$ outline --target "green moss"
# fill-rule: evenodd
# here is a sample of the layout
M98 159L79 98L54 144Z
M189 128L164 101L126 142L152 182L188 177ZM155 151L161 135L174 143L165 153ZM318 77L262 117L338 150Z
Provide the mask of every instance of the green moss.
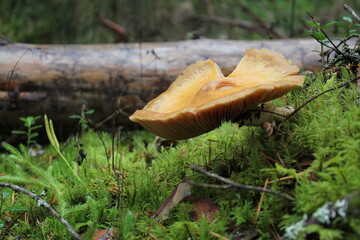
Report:
M123 132L116 136L112 159L112 137L105 133L100 135L90 130L81 138L87 157L79 167L76 162L78 150L73 139L63 150L63 155L86 185L79 185L66 165L58 156L50 158L54 153L53 148L46 149L45 155L29 158L25 149L17 150L8 146L10 153L1 155L1 170L9 175L0 176L0 181L17 183L39 194L46 189L44 199L52 203L59 213L71 223L79 233L84 234L84 238L88 238L99 228L114 227L122 238L131 239L143 239L151 235L160 239L219 239L210 233L228 237L232 229L252 225L261 194L257 192L230 189L224 190L193 187L193 196L200 198L212 198L221 208L215 221L209 222L204 219L192 223L188 214L194 208L188 203L182 203L170 212L170 218L161 224L149 217L170 194L179 182L186 176L191 176L193 181L220 184L215 180L193 172L188 168L192 164L197 164L210 171L244 184L263 186L267 179L275 182L269 183L268 188L292 195L296 200L292 202L266 194L262 203L255 228L263 239L272 239L276 230L281 236L286 227L301 220L304 214L310 215L327 202L333 202L360 188L360 109L356 102L356 95L354 87L332 91L322 96L307 105L281 127L281 131L269 137L265 137L261 129L253 127L237 128L236 124L226 123L220 128L198 137L184 141L179 141L177 145L169 148L159 147L159 140L153 135L145 131ZM16 235L36 239L43 239L51 236L55 239L70 239L69 233L52 215L40 208L26 196L15 193L14 202L4 201L4 205L9 206L14 204L30 208L28 218L20 217L5 235L10 238ZM298 89L278 100L273 104L298 106L307 99L324 90L323 77L319 75L315 80L308 79L307 87ZM360 218L357 214L349 217L347 228L336 224L328 229L323 226L308 227L306 231L318 234L323 239L338 239L342 236L355 236L360 234L356 228ZM334 78L327 87L335 86L346 80ZM116 168L120 179L116 179L112 166ZM276 182L280 177L293 177Z

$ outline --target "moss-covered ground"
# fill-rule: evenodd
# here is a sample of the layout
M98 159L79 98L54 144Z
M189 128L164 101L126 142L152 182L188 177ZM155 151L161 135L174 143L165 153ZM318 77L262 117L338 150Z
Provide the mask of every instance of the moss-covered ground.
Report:
M52 146L48 146L43 154L31 157L24 146L14 148L4 145L9 151L0 155L0 182L17 184L38 195L53 206L85 239L89 239L99 229L114 228L119 239L231 239L235 231L241 232L246 229L256 233L258 239L277 239L284 234L285 228L301 220L306 213L308 217L327 202L333 202L360 188L360 108L356 101L358 97L355 87L351 86L326 93L308 104L282 125L281 129L271 136L266 136L260 127L239 127L235 124L225 123L222 127L198 137L178 142L176 146L164 146L159 139L145 130L131 132L117 131L115 135L87 130L80 138L81 146L73 139L61 150L64 156L81 180L77 179ZM0 218L1 238L12 239L71 239L69 232L50 212L28 196L2 188L0 198ZM262 194L258 192L229 189L213 189L194 186L191 193L196 198L211 198L220 208L215 220L210 222L203 218L194 223L188 213L193 209L190 203L181 203L171 211L167 220L160 222L150 217L184 177L189 175L194 182L220 184L218 181L194 172L188 167L192 164L196 164L203 168L239 183L263 187L267 180L267 188L290 195L296 200L292 201L266 194L260 202ZM331 87L336 86L353 77L345 72L342 76L326 83L321 74L314 78L308 77L304 86L275 101L275 105L288 105L296 107L313 96ZM313 233L309 239L360 239L359 218L349 217L344 221L338 221L329 225L305 230ZM87 154L80 166L77 162L80 148Z

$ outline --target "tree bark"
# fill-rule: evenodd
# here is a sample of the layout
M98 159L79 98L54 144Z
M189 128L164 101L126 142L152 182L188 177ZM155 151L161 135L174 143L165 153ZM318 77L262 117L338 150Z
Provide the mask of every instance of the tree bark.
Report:
M313 70L320 67L318 60L320 55L312 50L319 50L319 44L311 39L274 40L258 41L241 41L200 39L178 42L115 44L91 45L49 45L9 44L0 46L0 135L8 134L10 130L19 128L22 124L18 117L41 115L46 113L54 122L56 127L62 126L63 130L71 126L76 128L76 121L70 119L69 115L80 114L82 105L86 104L88 109L94 109L95 113L89 117L97 127L106 125L114 112L118 111L116 125L129 125L128 115L165 90L174 79L189 65L198 60L212 58L220 67L225 75L230 73L238 63L248 48L268 48L283 54L289 59L303 69Z

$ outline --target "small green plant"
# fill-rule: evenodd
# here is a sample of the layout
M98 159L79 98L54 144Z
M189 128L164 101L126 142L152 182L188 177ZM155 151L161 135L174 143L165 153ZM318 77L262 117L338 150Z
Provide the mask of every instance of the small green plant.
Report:
M324 43L328 43L329 42L327 39L327 34L323 32L325 31L324 30L328 29L332 26L334 26L343 30L344 36L345 38L349 37L353 34L357 34L359 29L360 25L359 23L354 23L352 19L352 18L345 16L341 18L344 21L331 21L323 25L322 26L319 22L313 21L307 23L307 24L313 27L309 32L311 36L320 41L324 41Z
M44 119L46 131L48 138L51 144L57 152L61 157L73 174L79 181L79 182L84 183L76 173L67 160L61 152L60 147L60 145L57 139L54 129L53 124L51 120L48 120L47 115L44 115Z
M0 210L1 214L0 223L0 229L3 229L6 225L6 223L4 219L4 212L2 211L2 207L5 199L13 192L10 190L5 189L0 192Z
M350 66L350 70L359 63L359 47L356 43L352 48L348 42L351 39L359 37L360 23L356 23L352 18L345 16L342 19L342 21L332 21L322 25L318 22L316 20L313 16L309 14L312 20L312 21L307 23L312 27L309 32L309 33L314 39L320 43L321 48L319 52L322 58L322 62L325 70L342 66ZM337 28L342 36L337 38L337 42L334 37L329 36L329 29L332 25Z
M83 105L81 112L81 115L70 115L69 118L75 119L79 119L79 127L82 126L80 127L84 130L89 129L89 124L93 123L92 122L89 118L88 120L88 116L94 113L94 110L92 109L87 109L86 105Z
M1 230L0 238L3 239L7 227L8 229L9 225L9 224L13 225L14 223L18 218L18 217L6 214L10 211L13 212L17 211L21 214L29 209L23 206L15 205L4 208L3 209L4 203L10 196L14 192L8 189L3 189L5 190L0 191L0 232ZM11 219L10 223L9 223L7 224L6 218L7 218Z
M15 134L21 135L25 135L27 139L26 142L27 149L32 144L36 142L35 139L38 135L38 133L33 131L42 127L42 125L36 125L36 121L41 117L39 116L29 116L25 118L21 117L20 119L23 123L24 121L24 125L27 129L26 131L20 130L13 130L12 133Z

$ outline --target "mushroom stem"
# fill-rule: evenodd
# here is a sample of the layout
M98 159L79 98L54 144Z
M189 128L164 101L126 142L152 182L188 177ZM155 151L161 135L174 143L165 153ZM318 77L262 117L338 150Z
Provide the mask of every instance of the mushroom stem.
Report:
M249 110L235 118L232 122L236 122L239 123L239 126L260 126L265 127L263 123L270 123L277 119L282 118L284 118L289 115L294 111L294 108L289 106L290 107L280 107L272 106L268 104L262 104L257 107Z

